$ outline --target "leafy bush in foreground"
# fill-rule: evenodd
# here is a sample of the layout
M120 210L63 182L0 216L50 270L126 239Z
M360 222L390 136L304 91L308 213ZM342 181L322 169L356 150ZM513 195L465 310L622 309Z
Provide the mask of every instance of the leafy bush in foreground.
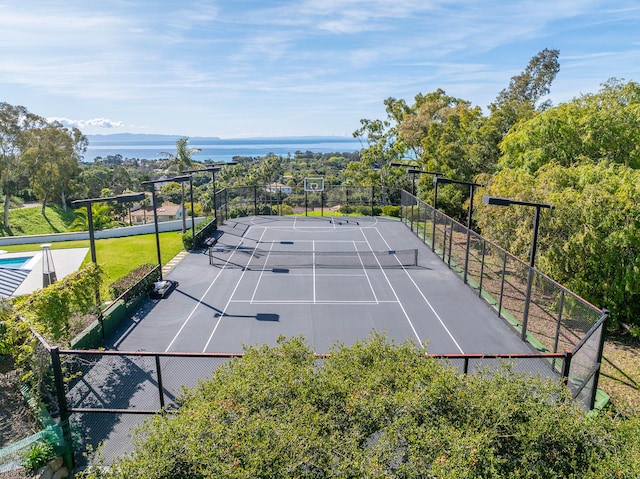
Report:
M519 376L506 367L499 372L465 376L425 356L410 342L397 347L378 335L370 340L350 347L335 346L331 356L319 363L302 339L279 340L279 345L248 348L244 358L232 361L215 372L212 379L185 393L180 410L174 415L157 416L142 428L134 453L108 469L87 472L89 478L258 478L319 477L440 478L638 477L640 470L639 447L634 439L640 431L637 421L623 422L604 415L592 417L577 408L562 385Z

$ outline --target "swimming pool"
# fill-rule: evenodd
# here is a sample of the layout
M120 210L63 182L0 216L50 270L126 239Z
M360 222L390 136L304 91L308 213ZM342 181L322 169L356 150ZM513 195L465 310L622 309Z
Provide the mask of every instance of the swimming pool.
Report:
M20 256L14 257L4 258L0 257L0 267L9 268L19 269L24 267L34 256Z

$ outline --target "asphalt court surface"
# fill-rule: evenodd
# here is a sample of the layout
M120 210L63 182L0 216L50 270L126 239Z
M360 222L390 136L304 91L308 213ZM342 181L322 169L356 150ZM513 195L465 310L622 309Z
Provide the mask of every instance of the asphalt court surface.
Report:
M216 258L216 265L211 265L206 250L189 254L166 278L179 282L178 287L165 299L148 301L130 321L126 321L107 341L107 347L124 351L187 352L242 352L243 345L275 344L279 336L303 336L318 354L328 352L336 343L351 344L378 331L399 342L409 340L426 345L429 353L533 353L503 321L400 221L380 218L300 217L259 217L231 219L219 228L220 235L212 253ZM389 251L418 250L417 266L401 266ZM325 252L340 252L335 258L325 256ZM371 251L383 252L381 257L372 256Z

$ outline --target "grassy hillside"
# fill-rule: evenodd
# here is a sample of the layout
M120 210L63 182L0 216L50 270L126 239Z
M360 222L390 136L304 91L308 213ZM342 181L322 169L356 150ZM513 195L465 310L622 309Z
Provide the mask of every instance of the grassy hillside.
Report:
M68 226L74 219L73 209L69 207L66 212L58 205L46 206L45 212L45 216L42 215L41 207L16 208L9 211L9 228L5 228L0 220L0 236L13 236L43 234L60 233L68 231Z

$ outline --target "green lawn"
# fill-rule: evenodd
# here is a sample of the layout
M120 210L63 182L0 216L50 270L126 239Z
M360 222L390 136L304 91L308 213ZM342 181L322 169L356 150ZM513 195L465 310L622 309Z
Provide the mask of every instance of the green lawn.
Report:
M66 212L58 205L46 206L44 218L41 212L41 207L17 208L9 210L9 229L4 228L0 219L0 236L12 236L27 235L59 233L68 231L68 225L73 221L74 217L73 209L69 207Z
M145 263L157 264L157 256L155 234L96 240L96 258L98 263L103 269L105 273L105 279L102 293L104 298L108 297L108 285L120 278L138 266ZM165 264L183 249L181 232L167 232L159 234L161 248L162 264ZM89 248L89 240L57 242L51 243L51 249L80 248ZM31 244L2 246L0 248L9 252L40 251L40 243ZM83 264L89 263L91 259L90 251L86 253Z

